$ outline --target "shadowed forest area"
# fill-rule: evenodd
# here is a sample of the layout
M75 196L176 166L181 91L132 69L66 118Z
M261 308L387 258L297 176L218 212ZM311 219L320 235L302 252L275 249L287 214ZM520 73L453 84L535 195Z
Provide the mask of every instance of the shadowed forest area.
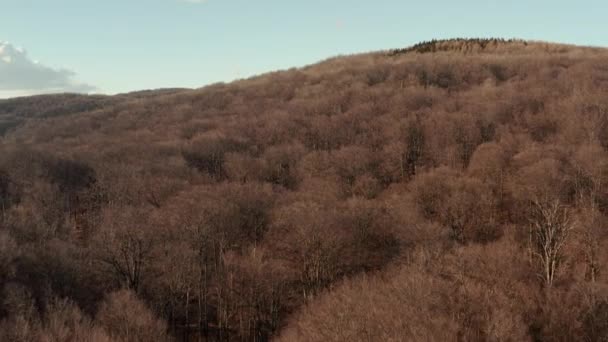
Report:
M457 39L422 43L410 48L333 58L317 64L193 90L177 89L108 96L50 95L0 101L0 341L608 341L608 95L608 50L537 42L491 39Z

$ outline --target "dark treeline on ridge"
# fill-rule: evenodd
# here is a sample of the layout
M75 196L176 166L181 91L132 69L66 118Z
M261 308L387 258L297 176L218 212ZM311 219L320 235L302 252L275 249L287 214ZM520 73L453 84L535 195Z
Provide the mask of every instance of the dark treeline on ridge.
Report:
M407 49L332 58L318 64L194 90L176 89L109 96L51 95L0 101L0 341L499 341L603 341L608 339L608 192L608 50L519 40L454 40L425 42Z

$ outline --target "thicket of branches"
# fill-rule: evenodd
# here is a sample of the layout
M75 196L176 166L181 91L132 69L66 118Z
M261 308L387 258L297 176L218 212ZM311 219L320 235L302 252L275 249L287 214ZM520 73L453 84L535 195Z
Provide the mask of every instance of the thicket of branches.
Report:
M380 53L334 58L312 66L189 91L149 92L105 98L55 96L0 102L0 120L13 122L0 139L0 341L141 341L183 339L267 341L474 340L596 341L608 339L607 217L608 125L608 52L601 49L512 41L484 41L483 49L474 49L480 42L461 40L420 45L413 50L431 48L434 53Z

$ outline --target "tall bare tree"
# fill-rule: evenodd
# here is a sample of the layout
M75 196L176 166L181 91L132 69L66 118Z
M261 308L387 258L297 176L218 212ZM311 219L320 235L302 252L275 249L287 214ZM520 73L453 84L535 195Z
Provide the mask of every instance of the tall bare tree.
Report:
M557 271L563 259L563 249L574 226L570 218L568 209L558 201L545 202L535 201L533 208L534 212L532 220L531 231L531 239L535 248L533 252L537 257L540 267L540 275L546 287L550 288L553 285Z

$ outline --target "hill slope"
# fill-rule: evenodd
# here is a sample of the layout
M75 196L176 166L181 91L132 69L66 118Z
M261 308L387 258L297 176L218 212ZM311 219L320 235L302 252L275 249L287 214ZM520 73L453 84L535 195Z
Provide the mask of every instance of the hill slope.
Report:
M2 341L14 333L52 335L61 326L91 340L91 335L118 338L135 328L143 340L165 334L195 337L201 334L213 339L332 341L355 340L595 340L608 337L607 314L606 237L608 144L608 50L536 42L481 40L428 41L410 48L333 58L314 65L203 88L106 97L52 96L0 101L0 120L8 123L0 140L0 284ZM74 321L75 314L92 319Z

